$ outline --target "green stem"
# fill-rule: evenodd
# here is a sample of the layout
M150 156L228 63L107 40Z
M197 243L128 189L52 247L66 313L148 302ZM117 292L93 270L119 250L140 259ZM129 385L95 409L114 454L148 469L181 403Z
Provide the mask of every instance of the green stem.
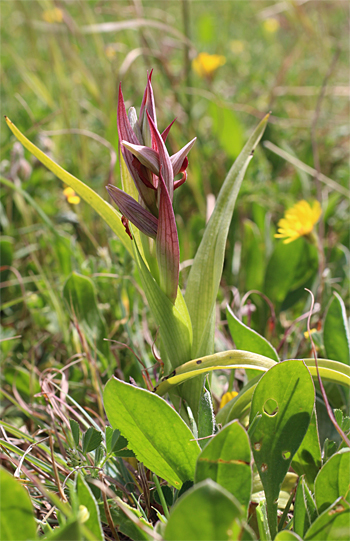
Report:
M158 478L154 473L153 475L153 479L155 483L158 494L162 505L164 514L167 519L169 519L169 513L167 505L165 499L164 494L161 488Z

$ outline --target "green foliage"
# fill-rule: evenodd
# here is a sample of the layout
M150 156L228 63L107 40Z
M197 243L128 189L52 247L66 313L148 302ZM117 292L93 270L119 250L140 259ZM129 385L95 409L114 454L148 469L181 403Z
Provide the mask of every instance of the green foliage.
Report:
M25 541L29 539L33 540L37 538L36 533L36 525L34 519L32 502L24 487L8 472L1 467L0 472L1 498L0 503L0 525L1 539L4 541Z
M88 278L73 272L66 282L63 289L63 296L71 313L72 319L76 318L79 323L81 323L92 346L96 346L101 353L108 358L109 352L108 342L103 339L107 336L106 326L97 305L96 294L92 281Z
M181 418L163 399L152 393L115 379L111 379L106 386L104 392L104 402L107 416L113 427L119 430L127 439L130 447L134 452L137 458L158 475L166 480L175 487L180 488L183 482L194 478L195 462L200 450L197 443L193 439L192 433Z
M76 488L79 501L79 504L87 509L89 515L86 521L84 521L85 526L94 534L95 538L99 541L103 541L104 537L100 521L100 515L98 506L96 501L88 485L81 474L77 476L76 484Z
M255 422L250 432L253 454L266 495L268 519L272 537L277 534L277 500L282 482L289 468L293 458L307 431L314 406L315 394L313 383L308 371L302 361L286 361L276 365L261 378L254 392L250 414L250 423Z
M242 518L242 511L238 501L225 489L210 479L207 479L186 492L174 507L165 529L164 538L167 541L196 541L212 539L228 540L237 538L241 531L240 519Z
M334 292L334 296L328 308L324 324L324 346L328 357L347 364L350 364L350 342L349 331L344 302L341 298L338 293Z
M223 428L206 446L198 457L195 475L195 482L198 483L209 478L223 487L235 497L246 510L248 507L251 495L252 473L250 464L251 460L251 453L249 439L245 430L236 420Z
M272 359L278 362L279 358L277 352L267 340L252 329L248 327L235 316L229 306L227 306L226 311L229 329L233 340L237 349L259 354Z

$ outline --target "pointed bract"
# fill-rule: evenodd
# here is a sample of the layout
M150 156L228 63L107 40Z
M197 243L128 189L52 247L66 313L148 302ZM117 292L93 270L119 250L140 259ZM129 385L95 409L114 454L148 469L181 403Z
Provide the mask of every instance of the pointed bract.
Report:
M182 170L182 166L184 161L187 156L187 155L193 146L197 138L196 137L188 143L181 149L176 153L170 157L171 162L173 169L173 173L174 177L180 172L184 172L184 170Z
M157 126L156 111L155 107L153 91L151 83L151 79L153 71L152 69L148 77L147 84L141 105L140 112L140 123L143 140L144 144L152 148L152 141L150 129L148 123L147 116L147 112L151 117L156 127Z
M168 135L172 126L176 120L176 117L165 129L161 134L161 136L165 144Z
M120 189L112 185L107 185L107 191L117 205L121 213L141 231L149 237L156 238L158 227L158 220L147 210L142 207L137 201Z
M160 168L162 172L163 179L168 191L171 202L173 198L173 179L174 181L173 169L169 155L164 142L158 130L147 111L147 115L151 131L152 139L152 146L154 149L154 142L156 146L159 156L159 160Z
M159 177L159 160L158 153L154 150L146 146L140 145L135 145L124 140L120 143L131 152L145 167L149 169L155 174Z
M179 276L179 267L180 259L179 244L175 216L169 194L162 175L162 168L161 166L159 178L159 209L158 228L156 242L156 248L160 277L160 287L174 303L177 295Z

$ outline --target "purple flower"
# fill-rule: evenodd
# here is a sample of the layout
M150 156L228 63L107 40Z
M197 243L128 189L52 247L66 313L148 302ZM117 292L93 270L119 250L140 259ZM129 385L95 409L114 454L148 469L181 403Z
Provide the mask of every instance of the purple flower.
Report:
M165 145L166 138L174 121L161 133L158 131L153 92L151 81L152 71L148 79L140 110L140 116L138 120L134 107L129 110L129 116L126 112L121 86L119 90L117 126L122 155L139 194L139 202L112 184L107 187L108 192L123 214L122 221L127 233L131 236L128 224L129 219L142 233L156 240L156 253L159 270L160 287L172 301L176 299L179 275L179 244L175 219L172 203L174 190L184 183L187 177L186 169L188 165L187 155L195 142L196 137L174 155L170 156ZM174 177L182 172L182 177L175 182Z

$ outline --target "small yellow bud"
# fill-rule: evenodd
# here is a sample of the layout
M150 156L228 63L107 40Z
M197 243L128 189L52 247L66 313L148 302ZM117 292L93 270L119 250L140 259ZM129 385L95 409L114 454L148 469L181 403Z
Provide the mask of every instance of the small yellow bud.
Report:
M238 395L238 393L234 391L232 392L227 392L222 396L220 404L220 409L222 408L231 400L236 396Z
M78 517L78 521L82 524L86 522L89 519L90 515L89 511L86 506L82 505L79 506Z

